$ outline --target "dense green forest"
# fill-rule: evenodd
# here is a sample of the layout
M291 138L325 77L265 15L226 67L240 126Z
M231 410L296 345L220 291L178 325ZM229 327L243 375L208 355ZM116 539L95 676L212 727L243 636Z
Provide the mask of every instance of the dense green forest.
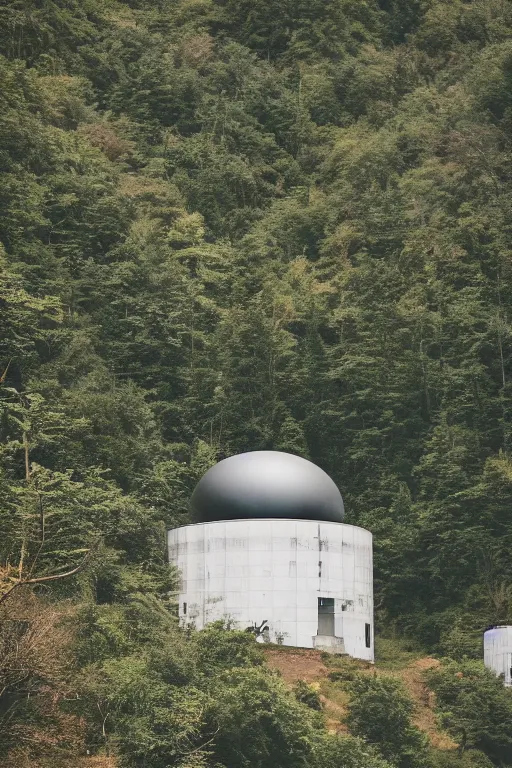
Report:
M512 765L511 697L481 666L481 632L488 624L512 620L512 2L500 0L0 0L0 579L0 764L14 768L98 765L103 757L127 768L395 768ZM400 690L355 674L348 737L329 735L318 712L267 669L251 637L217 627L198 635L178 629L173 612L174 575L165 562L164 530L187 520L189 493L209 466L230 454L257 449L285 450L311 459L333 476L345 499L349 522L369 528L375 536L377 631L449 660L429 680L460 751L442 762L411 723L410 703Z

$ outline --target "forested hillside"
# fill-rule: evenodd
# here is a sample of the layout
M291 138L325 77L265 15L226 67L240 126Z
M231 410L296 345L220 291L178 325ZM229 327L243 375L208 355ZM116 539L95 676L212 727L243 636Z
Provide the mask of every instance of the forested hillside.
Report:
M494 729L496 708L510 720L511 698L481 667L481 631L490 623L512 621L512 2L501 0L0 0L0 563L1 569L0 764L16 767L99 765L104 758L132 768L299 768L359 768L512 765L512 736ZM350 714L352 733L372 743L328 735L319 716L263 665L250 638L217 628L199 636L178 631L172 612L174 575L165 563L164 528L187 521L190 490L209 466L232 453L261 449L285 450L309 458L331 474L344 495L349 522L369 528L375 536L377 631L452 660L430 679L462 755L441 759L407 731L400 754ZM366 678L353 689L378 701L393 694L364 688Z

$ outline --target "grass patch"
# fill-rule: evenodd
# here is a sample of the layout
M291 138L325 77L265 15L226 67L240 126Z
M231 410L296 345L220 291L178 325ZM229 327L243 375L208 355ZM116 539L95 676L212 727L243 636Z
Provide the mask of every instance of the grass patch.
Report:
M405 639L376 637L375 640L375 661L376 665L379 669L391 671L399 670L403 669L415 661L423 657L425 654L421 649L415 648L413 643Z

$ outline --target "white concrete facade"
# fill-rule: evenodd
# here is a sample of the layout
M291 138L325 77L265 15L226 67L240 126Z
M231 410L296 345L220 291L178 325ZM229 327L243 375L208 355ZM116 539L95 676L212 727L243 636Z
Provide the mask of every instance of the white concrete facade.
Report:
M290 646L309 648L316 647L370 661L374 661L372 534L364 529L340 523L282 519L243 519L191 525L168 531L169 561L181 571L179 598L179 616L182 623L192 623L199 629L216 620L229 619L240 630L266 623L267 629L259 637Z
M498 675L503 675L504 679L504 684L508 687L512 686L512 626L500 626L487 630L484 634L484 664Z

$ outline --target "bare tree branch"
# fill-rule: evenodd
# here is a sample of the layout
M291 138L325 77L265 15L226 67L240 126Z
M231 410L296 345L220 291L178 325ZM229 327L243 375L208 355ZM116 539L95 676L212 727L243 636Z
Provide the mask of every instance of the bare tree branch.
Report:
M80 564L76 567L64 573L24 579L20 579L0 597L0 605L7 600L17 588L24 586L50 582L70 577L77 574L84 568L96 547L91 547Z

